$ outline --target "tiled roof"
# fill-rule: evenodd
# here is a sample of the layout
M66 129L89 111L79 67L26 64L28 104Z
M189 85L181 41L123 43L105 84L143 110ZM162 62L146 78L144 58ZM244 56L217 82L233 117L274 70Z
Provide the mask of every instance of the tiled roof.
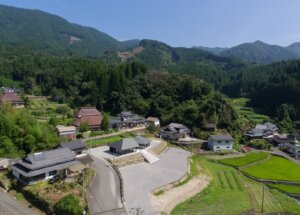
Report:
M81 116L102 116L101 112L99 112L96 108L92 107L83 107L78 111L77 116Z
M148 117L147 120L148 121L152 122L159 121L159 118L155 117Z
M22 99L17 95L16 94L11 92L6 92L8 93L5 93L1 95L0 96L0 102L4 102L17 103L24 103Z
M68 142L62 143L60 144L62 148L67 148L73 151L74 150L80 149L84 149L87 148L85 144L86 143L84 143L81 141L71 141L73 142Z
M76 132L76 130L75 126L67 126L57 125L56 128L57 129L59 133L64 132L68 132L72 131Z

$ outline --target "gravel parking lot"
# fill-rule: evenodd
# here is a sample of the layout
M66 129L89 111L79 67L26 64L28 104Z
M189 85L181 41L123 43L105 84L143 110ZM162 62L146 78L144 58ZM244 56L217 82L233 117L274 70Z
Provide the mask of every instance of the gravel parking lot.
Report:
M157 214L151 204L149 196L151 191L157 188L167 184L176 180L182 177L187 171L188 166L187 163L187 157L191 154L188 152L180 149L174 148L169 148L160 158L160 160L152 164L146 163L142 163L122 168L120 170L123 178L124 184L125 199L129 215L136 214L136 210L140 207L143 212L142 215L153 215Z

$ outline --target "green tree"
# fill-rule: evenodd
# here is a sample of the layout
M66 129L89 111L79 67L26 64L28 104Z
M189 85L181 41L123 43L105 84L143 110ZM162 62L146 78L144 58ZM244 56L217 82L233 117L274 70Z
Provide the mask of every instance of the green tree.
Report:
M54 210L55 214L60 215L82 215L83 213L83 209L78 198L78 197L73 194L69 194L58 201L54 206Z
M79 132L83 133L84 132L88 131L89 129L88 123L86 122L82 122L79 127Z
M103 119L101 125L101 130L106 131L108 130L110 125L109 124L109 118L107 114L105 113L104 112Z

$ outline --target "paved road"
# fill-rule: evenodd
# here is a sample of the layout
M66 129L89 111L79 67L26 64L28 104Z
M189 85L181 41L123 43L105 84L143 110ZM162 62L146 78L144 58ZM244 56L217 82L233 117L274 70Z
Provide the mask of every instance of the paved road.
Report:
M154 209L151 204L149 196L150 192L155 189L177 180L183 176L187 171L188 167L187 162L187 157L191 154L188 152L180 149L174 148L169 148L160 158L160 160L152 164L146 163L142 163L129 166L120 169L124 182L125 199L129 215L137 214L136 213L137 208L141 208L143 212L142 215L155 215L156 213Z
M14 199L12 197L5 193L0 190L0 215L32 215L36 214L35 212L23 205L21 203Z
M93 161L92 166L96 171L96 175L89 188L87 194L87 200L92 214L107 215L105 214L116 215L125 215L127 210L123 209L123 205L121 200L120 187L120 181L118 176L114 169L105 161L98 157L92 155Z

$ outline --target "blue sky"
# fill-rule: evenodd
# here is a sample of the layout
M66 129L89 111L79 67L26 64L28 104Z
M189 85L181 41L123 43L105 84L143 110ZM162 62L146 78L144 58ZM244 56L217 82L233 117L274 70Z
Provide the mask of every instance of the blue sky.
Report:
M25 8L38 9L61 16L71 22L79 24L93 27L110 35L119 40L136 39L153 39L165 42L173 46L181 46L190 47L196 45L200 45L212 47L218 46L225 47L230 47L245 42L250 42L258 40L273 44L284 45L300 41L300 1L298 0L0 0L0 4L15 6Z

